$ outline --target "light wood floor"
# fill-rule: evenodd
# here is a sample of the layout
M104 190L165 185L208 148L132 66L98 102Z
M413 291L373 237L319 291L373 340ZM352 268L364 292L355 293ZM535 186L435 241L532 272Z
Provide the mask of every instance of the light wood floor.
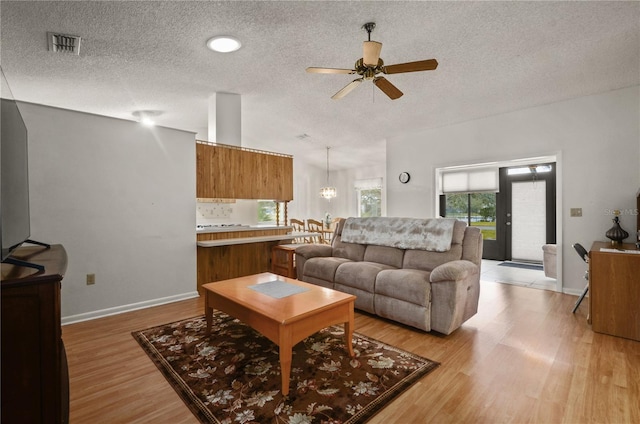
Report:
M368 315L356 312L356 331L440 362L441 366L414 385L372 419L370 423L640 423L640 342L593 333L586 322L587 300L574 316L571 312L575 297L554 292L482 281L480 312L450 336L428 334ZM131 331L203 314L203 299L194 299L62 327L67 351L70 377L70 419L72 424L89 423L198 423L194 417L132 337Z

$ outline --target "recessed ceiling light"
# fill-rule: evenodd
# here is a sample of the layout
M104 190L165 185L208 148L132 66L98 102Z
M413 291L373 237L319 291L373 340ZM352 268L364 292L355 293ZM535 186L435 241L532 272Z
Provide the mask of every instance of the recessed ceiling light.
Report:
M217 52L226 53L236 51L242 46L241 42L237 39L233 37L229 36L217 36L212 38L207 41L207 47L212 50Z
M140 110L132 112L133 116L138 119L140 123L146 126L155 126L155 121L152 117L157 117L163 113L162 111L154 110Z
M144 125L147 126L153 126L155 125L155 121L149 117L145 117L142 117L140 122Z

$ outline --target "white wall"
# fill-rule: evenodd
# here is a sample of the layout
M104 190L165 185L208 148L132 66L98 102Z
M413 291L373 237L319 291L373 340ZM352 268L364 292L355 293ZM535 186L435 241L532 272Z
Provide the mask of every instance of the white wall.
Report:
M381 163L347 170L336 171L333 180L341 182L338 188L338 196L331 201L331 216L344 218L357 216L357 192L354 188L355 181L367 179L382 178L383 189L382 192L382 216L386 216L386 191L384 188L387 183L385 163Z
M396 137L387 141L388 216L435 217L435 167L523 158L559 153L560 160L558 170L560 221L563 263L562 281L565 291L576 292L583 288L584 263L573 250L571 243L580 242L588 248L594 240L606 240L604 233L613 225L608 211L614 209L635 210L635 195L640 185L640 86L623 89L485 118L459 124ZM631 233L636 229L636 217L630 213L621 217L621 226ZM404 170L411 174L411 183L404 185L399 183L395 177ZM569 208L583 208L582 218L569 218Z
M336 187L339 197L330 201L320 197L319 190L327 184L327 179L326 168L321 168L308 164L302 159L294 157L294 200L289 203L289 218L294 218L303 220L310 218L322 220L327 212L336 217L334 206L340 197L344 195L347 182L342 180L336 171L331 171L329 182L331 185Z
M333 217L344 217L357 216L357 205L356 192L354 188L354 181L360 179L383 178L383 187L385 183L386 175L385 161L381 161L379 164L369 165L365 164L361 167L344 170L331 171L329 183L337 189L337 197L329 201L320 197L319 190L326 185L326 169L322 169L309 165L303 161L294 157L294 200L289 203L289 218L296 218L301 219L312 218L322 220L327 212ZM385 194L383 189L383 216L385 211Z
M31 238L43 242L64 245L68 255L68 269L62 284L62 309L63 323L118 311L125 306L132 307L196 296L196 251L194 230L195 226L195 141L192 133L162 128L149 128L133 122L31 104L21 103L20 107L28 130L31 221ZM87 286L85 276L95 272L96 285Z

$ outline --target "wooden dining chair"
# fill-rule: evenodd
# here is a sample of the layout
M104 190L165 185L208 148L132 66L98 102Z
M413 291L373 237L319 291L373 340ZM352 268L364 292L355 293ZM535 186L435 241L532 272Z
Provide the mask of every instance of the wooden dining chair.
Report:
M316 243L327 244L327 242L324 238L324 233L323 231L324 229L322 221L320 221L313 219L307 219L306 221L307 227L307 231L311 232L318 233L318 235Z
M306 232L305 228L305 224L304 221L293 218L289 220L289 225L293 228L293 232ZM297 244L306 243L310 243L311 241L307 238L297 238L293 240L293 243Z
M331 219L330 223L325 222L323 233L325 241L329 244L331 244L334 234L337 228L338 224L342 218L338 217Z
M298 232L304 232L305 230L305 226L304 221L293 218L292 218L289 225L293 227L293 231Z

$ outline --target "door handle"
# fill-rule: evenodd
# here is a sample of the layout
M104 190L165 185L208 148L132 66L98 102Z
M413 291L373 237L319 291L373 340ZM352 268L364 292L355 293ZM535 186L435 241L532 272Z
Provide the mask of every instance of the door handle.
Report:
M509 226L511 225L511 222L506 222L506 225Z

